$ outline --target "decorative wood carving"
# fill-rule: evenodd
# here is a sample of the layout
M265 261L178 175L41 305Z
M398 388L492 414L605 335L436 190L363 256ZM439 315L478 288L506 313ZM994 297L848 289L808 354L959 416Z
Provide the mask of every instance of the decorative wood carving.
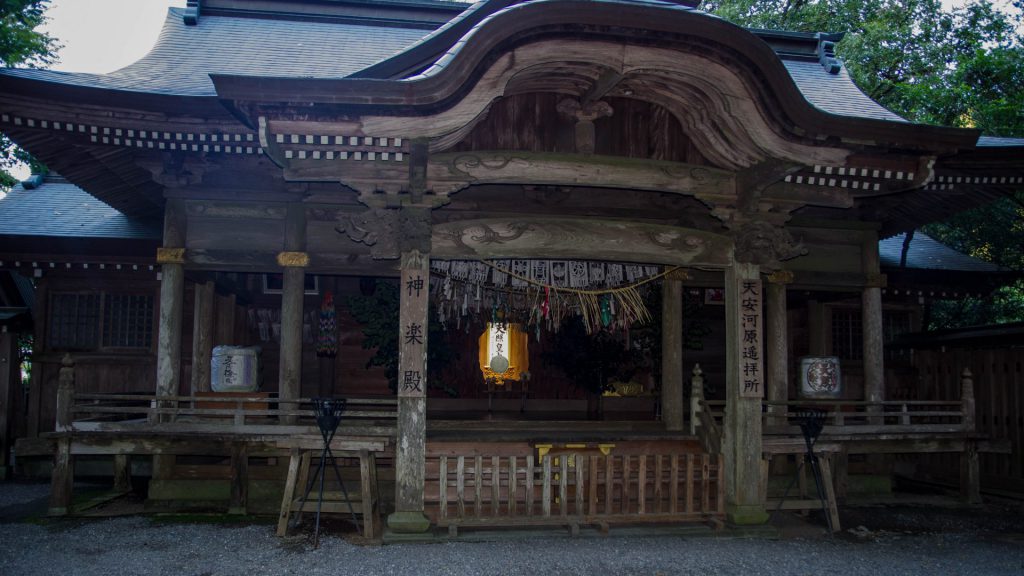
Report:
M371 257L375 259L398 259L403 251L416 250L426 253L430 252L430 210L426 208L407 208L402 209L372 208L360 213L340 213L337 217L336 231L348 237L355 242L364 244L371 247Z
M268 219L283 219L288 211L282 206L275 206L251 202L235 204L231 203L201 201L203 202L187 202L186 209L189 216L217 218Z
M727 171L675 162L645 160L615 157L520 152L482 151L471 153L438 154L431 157L428 167L429 186L436 191L441 189L454 191L472 184L481 183L537 185L554 184L579 184L681 194L695 194L699 192L714 197L732 197L734 189L733 176Z
M633 261L678 265L728 265L731 242L727 237L708 232L662 225L642 224L614 220L586 219L533 218L529 219L490 219L459 221L435 225L432 234L432 256L444 258L568 258Z
M778 268L780 262L806 254L808 249L801 243L796 241L789 232L782 227L763 220L753 220L745 223L740 226L735 235L735 260L739 262L756 264L767 269Z
M600 100L582 103L575 99L567 98L560 101L557 106L558 113L566 117L576 121L575 128L575 140L576 152L583 154L593 154L595 147L595 131L594 120L613 115L613 109L608 103Z
M165 153L160 164L150 164L146 165L152 175L154 181L168 188L180 188L197 185L201 183L206 172L216 170L218 166L195 156L187 156L183 154Z

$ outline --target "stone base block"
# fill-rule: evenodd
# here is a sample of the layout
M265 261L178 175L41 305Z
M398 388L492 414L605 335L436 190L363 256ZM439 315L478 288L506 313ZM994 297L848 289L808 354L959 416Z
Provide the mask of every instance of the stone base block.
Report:
M424 533L428 531L430 527L430 521L422 512L414 511L397 511L390 514L387 518L387 526L389 530L395 533Z

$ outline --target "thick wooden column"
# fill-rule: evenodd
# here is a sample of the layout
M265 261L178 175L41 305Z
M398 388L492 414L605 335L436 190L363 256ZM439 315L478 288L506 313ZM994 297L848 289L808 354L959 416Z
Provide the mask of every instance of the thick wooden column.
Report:
M877 233L867 232L862 245L862 266L867 282L862 294L863 360L864 384L864 399L870 402L882 402L885 398L884 367L884 349L881 289L885 281L884 276L880 275Z
M727 397L724 448L726 467L727 519L734 524L759 524L768 520L761 488L762 432L761 410L765 379L763 367L762 322L763 299L759 268L756 264L736 263L726 271L726 373Z
M278 254L277 263L284 268L283 277L281 320L279 374L279 394L281 399L295 399L300 397L301 391L302 337L304 285L304 268L308 265L309 257L304 251L306 246L306 231L305 208L300 204L289 204L288 209L284 242L284 251ZM295 420L295 416L282 416L282 422L292 424ZM298 406L294 404L281 404L284 410L293 410Z
M191 381L191 392L193 396L198 392L207 392L211 390L211 366L213 342L214 307L214 298L215 290L214 283L212 281L195 285L195 292Z
M793 274L788 271L778 271L769 275L766 291L765 337L767 397L770 402L786 402L788 398L789 383L788 362L787 303L787 290L786 285L792 282ZM769 406L768 411L772 416L771 425L785 425L784 414L786 410L784 406ZM775 414L782 414L781 418Z
M968 504L977 505L982 503L981 491L980 470L977 442L970 438L965 441L965 449L961 456L961 479L960 488L962 500ZM976 432L976 405L973 376L969 368L965 367L961 374L961 398L963 430L971 436Z
M401 253L401 269L399 334L398 411L396 453L396 487L395 510L387 519L389 529L395 532L420 533L429 529L429 521L423 513L424 505L426 397L428 301L429 283L429 255L413 250Z
M661 391L662 419L668 431L680 431L684 429L683 360L683 334L682 279L670 274L664 278L662 289L662 372Z
M61 516L70 513L73 499L74 461L71 451L71 439L75 385L74 363L70 354L65 354L59 374L55 429L58 434L51 478L51 490L48 508L48 516Z
M15 391L20 389L20 370L18 364L17 335L12 333L4 332L0 334L0 480L6 480L10 475L10 450L14 443L13 433L15 414Z
M166 203L163 240L163 247L158 249L157 261L161 266L162 281L161 279L156 391L157 396L171 396L179 394L183 301L184 266L186 214L183 199L168 199Z

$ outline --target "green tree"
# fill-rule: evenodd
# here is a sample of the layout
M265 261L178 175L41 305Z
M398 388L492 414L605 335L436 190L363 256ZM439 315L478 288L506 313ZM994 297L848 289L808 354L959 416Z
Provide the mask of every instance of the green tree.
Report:
M997 10L990 0L976 0L946 11L939 0L711 0L702 4L705 9L743 26L807 32L841 32L846 34L836 47L851 76L866 94L890 109L912 121L950 126L975 127L990 135L1005 136L1024 135L1024 39L1021 35L1022 15ZM1024 0L1015 0L1016 7L1024 6Z
M924 123L977 128L989 136L1024 136L1024 15L1024 0L1013 0L1017 13L997 10L990 0L976 0L946 11L939 0L710 0L703 7L739 25L807 32L845 32L836 49L854 80L867 95L909 120ZM955 249L1012 270L1024 271L1024 191L1019 190L1004 198L923 228L925 232ZM1024 282L1019 281L996 290L990 298L939 303L932 308L931 329L1024 320Z
M20 66L35 67L46 67L56 62L56 51L59 47L56 39L36 30L45 20L45 13L50 0L0 0L0 64L4 67ZM18 147L5 135L0 135L0 190L6 191L18 181L9 172L12 167L18 163L27 163L36 171L45 169L42 165L26 152Z

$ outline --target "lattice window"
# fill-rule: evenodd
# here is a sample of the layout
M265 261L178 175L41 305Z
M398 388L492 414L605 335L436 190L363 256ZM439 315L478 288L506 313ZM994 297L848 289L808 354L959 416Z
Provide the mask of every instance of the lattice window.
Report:
M64 293L56 293L51 296L49 335L50 347L57 349L86 350L97 348L98 343L98 331L100 315L100 298L98 294Z
M861 311L857 309L832 309L832 346L833 354L845 360L859 360L863 358L863 332Z
M152 342L153 330L153 296L144 295L106 294L104 301L103 342L103 347L130 348L148 348Z
M55 293L51 295L48 342L50 348L58 350L95 350L103 348L150 348L154 332L154 299L151 295L99 293Z
M903 334L911 332L913 328L913 318L911 312L906 310L895 310L893 311L884 311L883 316L883 334L884 342L887 344L893 341ZM885 349L885 359L890 361L899 360L904 360L909 361L911 356L911 352L909 348L891 348L887 346Z
M859 360L863 358L863 334L862 313L860 309L837 309L832 310L832 330L833 354L845 360ZM911 331L913 318L911 312L906 310L885 310L883 314L883 341L888 344L900 335ZM885 359L890 360L899 360L909 358L909 350L891 349L887 347L885 351Z

